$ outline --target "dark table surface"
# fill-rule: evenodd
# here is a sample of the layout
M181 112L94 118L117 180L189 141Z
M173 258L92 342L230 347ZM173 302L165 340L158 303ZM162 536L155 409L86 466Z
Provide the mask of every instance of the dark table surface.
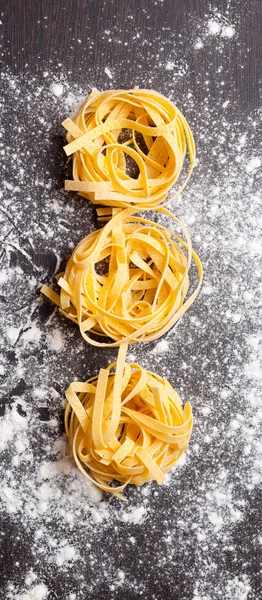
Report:
M1 498L1 599L10 600L144 599L149 600L257 600L262 597L261 568L261 492L262 470L261 437L261 332L260 328L261 284L261 110L260 106L262 7L260 0L125 0L45 0L2 3L2 120L1 249L1 351L0 370L2 385L0 410ZM155 484L127 491L128 504L101 495L85 483L66 457L63 427L63 392L72 379L85 380L117 356L113 349L101 351L87 346L74 325L65 321L39 293L40 285L54 282L54 274L62 268L76 243L97 226L94 208L83 199L63 191L65 161L61 121L73 111L91 88L130 88L136 84L162 92L176 102L193 127L199 163L185 192L171 207L188 226L195 248L203 260L205 278L201 295L179 325L160 342L130 347L128 358L167 377L185 401L191 400L196 421L190 446L185 459L161 488Z

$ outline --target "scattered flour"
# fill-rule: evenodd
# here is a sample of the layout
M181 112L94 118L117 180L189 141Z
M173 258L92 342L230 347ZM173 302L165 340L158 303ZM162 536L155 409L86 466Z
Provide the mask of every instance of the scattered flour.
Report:
M206 94L201 115L195 115L195 96L187 78L188 94L183 98L181 83L190 71L194 54L201 58L201 49L215 47L221 58L231 39L237 40L239 24L236 18L213 9L196 25L186 52L179 58L179 42L166 36L173 43L168 50L161 50L146 80L138 73L139 86L157 87L164 70L163 92L182 106L194 130L199 160L195 175L175 207L177 214L188 224L194 244L203 261L206 277L198 303L183 318L178 329L153 347L131 347L127 359L169 378L184 400L192 400L195 422L192 440L188 451L162 488L152 485L127 490L128 504L106 497L80 474L67 454L62 424L64 391L70 381L90 376L107 362L115 360L115 352L92 350L92 360L74 325L67 322L39 295L40 284L53 282L61 256L61 269L75 244L95 226L93 209L87 201L62 190L57 157L61 151L60 122L68 115L73 116L92 87L105 88L105 74L111 85L119 86L116 69L106 67L94 82L92 69L86 74L83 86L52 66L37 77L27 75L25 82L7 72L3 76L7 113L1 112L7 129L7 142L2 148L4 182L0 213L5 259L0 273L1 295L6 298L5 319L1 333L2 349L0 371L6 408L0 417L1 480L0 487L1 511L12 524L14 544L26 539L31 555L25 574L17 565L3 591L6 600L84 600L91 597L93 586L106 585L108 599L120 588L122 597L145 597L149 583L157 588L153 600L160 600L164 583L174 588L174 575L183 562L190 565L189 589L181 592L181 600L256 600L253 578L255 567L249 557L254 559L262 537L259 520L255 531L248 517L256 511L255 495L262 481L261 413L262 348L257 308L261 299L261 189L257 182L262 169L257 147L257 126L262 114L256 110L241 123L235 116L233 103L225 93L223 69L212 64L205 76ZM214 77L221 93L215 106L210 102L209 81ZM157 540L159 544L146 573L140 569L145 557L150 556ZM53 595L52 587L58 571L62 585L61 597ZM103 32L109 44L117 43L117 28ZM138 27L133 36L151 52L149 44ZM25 161L30 143L40 150ZM207 129L213 156L206 157ZM13 110L14 120L9 124L10 106ZM226 565L231 561L233 574L228 573ZM17 153L16 141L18 134L21 146ZM241 555L240 538L245 546ZM13 159L16 168L9 171ZM116 563L112 572L112 554ZM170 224L163 214L163 224Z
M247 173L253 174L254 173L261 167L262 163L260 158L258 157L252 157L247 163L246 165L246 169Z
M222 14L217 8L211 10L207 17L206 21L202 22L198 29L198 39L195 41L194 46L195 50L199 50L208 45L209 41L215 39L218 44L221 42L223 43L237 35L238 24L237 20L232 21L228 13L227 12Z
M122 515L122 520L125 522L136 524L142 523L146 515L147 511L145 507L144 506L140 506L127 511Z
M105 73L109 79L113 79L113 76L111 70L107 67L106 66L104 70L105 72Z
M20 332L20 328L19 328L11 326L6 329L6 334L11 343L11 344L15 344L19 336Z
M26 342L33 342L38 343L41 337L42 331L34 324L31 326L23 332L22 337L22 339Z
M61 331L57 328L50 333L48 334L47 339L48 344L51 350L58 352L59 352L64 348L65 344L64 338L63 337Z
M14 593L16 594L12 595L14 594L9 592L7 594L6 600L46 600L47 598L48 592L48 588L43 584L37 584L21 594Z
M0 419L0 451L5 450L9 442L13 440L16 436L20 436L20 443L22 438L26 439L26 433L25 431L28 425L28 419L20 414L17 409L19 408L20 401L17 400L13 405L12 408L7 408L5 417Z
M222 24L218 21L211 19L210 19L208 23L208 30L211 35L216 35L220 33L222 26Z
M208 30L211 35L215 36L219 34L221 34L222 37L227 38L231 38L235 35L236 31L235 27L232 25L223 25L223 23L219 21L213 20L211 19L208 23Z
M222 37L229 38L231 38L235 35L236 31L235 27L232 25L225 25L227 26L223 26L221 32Z
M168 342L164 339L158 342L154 348L153 352L158 353L163 353L168 351L169 350L169 346Z
M204 47L204 43L200 40L197 40L194 45L194 48L197 50L202 49Z
M166 65L165 66L166 70L168 71L172 71L175 65L175 62L173 61L167 61Z
M58 567L62 567L64 564L70 562L68 561L73 561L77 559L77 555L76 551L74 547L70 545L65 543L59 550L56 556L56 563Z
M199 593L199 589L200 585L196 584L193 594L192 600L211 600L215 598L222 598L220 591L221 590L222 585L224 589L223 596L223 600L248 600L250 597L250 593L252 590L248 576L243 575L239 577L235 577L231 579L226 579L223 585L221 581L220 577L217 578L218 580L213 589L212 595Z
M58 97L62 96L62 95L64 91L63 85L59 83L52 83L51 87L51 91L54 96Z

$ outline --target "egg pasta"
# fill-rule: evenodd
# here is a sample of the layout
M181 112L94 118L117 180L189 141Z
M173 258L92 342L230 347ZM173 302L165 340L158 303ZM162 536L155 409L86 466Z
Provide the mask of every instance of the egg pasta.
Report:
M166 379L144 369L139 364L128 364L125 360L127 345L122 343L119 350L117 361L111 364L105 369L100 369L99 374L85 382L73 382L66 391L67 404L65 412L65 426L68 439L69 455L73 456L76 463L82 474L103 491L112 493L124 501L123 490L129 483L138 486L153 480L160 484L164 482L166 473L171 470L188 445L193 423L191 405L187 402L183 407L181 399Z
M76 246L65 268L65 272L59 275L60 295L45 285L41 289L42 293L58 305L61 313L77 324L84 339L91 344L97 346L119 346L122 342L131 343L153 341L163 335L172 327L191 305L197 296L202 280L202 268L200 260L192 249L190 237L185 227L168 210L163 208L162 212L176 223L177 227L181 229L184 239L166 227L142 217L134 215L134 209L125 209L114 215L102 228L91 233ZM189 286L189 271L192 259L197 267L198 282L193 292L186 298Z
M139 209L156 207L167 202L168 192L178 180L181 174L185 158L188 153L189 163L188 172L183 181L168 202L172 201L183 190L192 172L195 161L195 147L192 133L186 120L178 108L169 100L156 91L136 88L128 90L109 90L102 92L93 90L84 103L74 120L66 119L63 124L67 131L67 144L64 149L68 157L73 157L72 171L73 180L65 180L65 190L78 191L80 195L88 198L95 204L120 208L133 207Z

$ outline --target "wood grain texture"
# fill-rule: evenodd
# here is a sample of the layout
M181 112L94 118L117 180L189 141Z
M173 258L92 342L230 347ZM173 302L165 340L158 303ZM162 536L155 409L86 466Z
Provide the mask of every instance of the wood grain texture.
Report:
M262 0L10 0L2 3L2 70L8 69L23 82L35 76L41 78L44 71L65 73L69 81L89 90L91 85L98 85L102 88L113 87L105 72L106 67L114 72L113 82L117 87L128 88L136 84L150 87L166 93L165 66L169 60L180 65L186 64L185 73L179 78L179 86L174 82L174 89L168 91L181 107L190 90L194 101L187 105L187 117L194 127L198 148L202 157L202 174L210 167L212 118L203 126L205 112L216 115L217 123L223 116L222 104L229 99L234 121L244 122L244 118L261 107L262 21ZM147 564L153 565L150 582L141 594L130 589L123 593L118 588L111 594L104 583L89 596L81 596L81 580L76 600L135 600L140 597L150 600L193 600L194 587L193 574L198 550L195 542L193 525L189 532L185 526L181 534L182 541L188 544L186 554L178 546L174 552L174 560L178 566L167 580L165 561L160 568L156 560L165 519L164 509L170 499L164 489L162 498L155 498L156 506L153 519L157 534L157 539L146 525L136 530L137 547L126 544L126 524L120 523L117 533L113 525L107 531L107 539L100 538L94 552L97 558L103 557L104 545L113 559L108 568L113 582L114 570L132 567L138 574L139 581L143 583L147 573ZM245 600L260 600L262 591L259 554L250 544L259 519L262 492L256 491L252 497L247 496L247 508L243 521L235 526L234 536L237 552L234 556L228 547L218 548L216 558L219 570L235 577L238 564L248 565L247 572L253 583L253 596L244 596ZM17 567L21 576L29 570L33 560L30 536L18 522L16 528L9 516L4 522L5 540L2 547L0 574L3 585L9 580ZM215 9L228 14L228 20L237 23L237 32L220 53L215 38L204 39L207 19ZM200 393L202 384L201 375L206 354L212 353L216 344L210 333L205 340L195 328L194 339L200 356L195 359L201 378L196 382L194 373L187 376L192 390ZM63 175L62 132L55 130L49 168L57 182L57 188L62 188ZM47 600L67 600L71 582L61 578L59 572L52 571L52 589ZM32 255L33 264L45 266L47 279L55 270L56 256L45 250L44 241L42 247ZM88 360L81 359L82 372L92 364L103 366L103 357L99 351L87 350ZM196 474L191 468L190 478L184 475L182 493L186 498L196 483ZM26 258L14 252L12 266L21 265L27 275L31 268ZM229 335L219 320L216 324L224 340L223 351L231 353ZM83 552L86 562L83 566L83 577L88 580L91 572L87 550L83 545ZM24 382L3 398L9 403L12 396L22 395ZM198 37L204 40L203 48L196 52L190 50ZM203 481L208 469L209 452L202 466ZM10 370L15 361L15 352L8 354ZM43 321L49 309L45 305L39 309ZM223 448L221 452L226 454L225 463L231 460L230 450ZM118 544L124 548L124 563L119 555ZM15 112L10 109L10 128L8 135L12 135L12 116ZM174 524L170 518L170 523L165 522L165 528L172 530ZM198 114L202 114L202 126L198 127ZM49 573L43 573L44 580L49 583ZM163 552L164 559L168 556L168 546ZM69 254L65 241L64 256ZM210 393L207 375L207 399ZM190 507L186 507L188 515L192 517ZM44 354L39 355L38 360L40 365ZM78 229L74 234L76 242L79 233ZM109 42L112 35L117 43ZM20 544L24 535L23 552ZM28 207L28 219L32 218ZM218 348L218 363L221 358ZM219 254L213 261L219 261ZM223 600L237 600L229 597Z
M83 84L85 77L85 66L92 64L94 81L99 73L109 64L117 66L118 78L124 87L134 83L139 79L138 64L142 68L146 66L149 74L153 71L155 62L164 34L163 28L166 27L166 38L175 32L178 36L182 36L184 44L191 43L191 35L196 26L210 11L210 7L218 7L221 13L228 9L235 21L239 22L239 34L229 45L227 54L223 59L225 90L241 109L258 107L261 88L261 3L257 0L252 0L248 5L243 1L236 0L228 1L189 0L183 3L171 0L162 2L147 0L131 0L124 2L120 0L76 0L72 3L68 0L46 0L38 2L27 0L20 2L10 0L3 10L3 32L2 45L6 50L4 60L16 75L25 72L37 73L40 69L61 63L68 74L74 73ZM203 84L211 60L214 66L214 74L220 58L214 51L214 43L212 49L197 54L189 67L188 77L183 86L195 87L197 94L196 100L200 107L203 99L204 86L195 84L196 80ZM119 43L117 49L108 43L104 30L119 31ZM210 101L217 96L216 77L213 78ZM137 29L142 33L137 44L131 43ZM166 42L165 53L167 58L174 40L171 38L170 46ZM81 44L77 43L80 38Z

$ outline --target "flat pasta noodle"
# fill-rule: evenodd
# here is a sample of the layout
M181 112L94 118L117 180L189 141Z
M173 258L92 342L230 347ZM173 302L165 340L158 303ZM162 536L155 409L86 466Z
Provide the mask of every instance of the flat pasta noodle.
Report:
M102 207L97 209L98 219L105 224L102 229L92 232L76 246L66 266L65 272L58 275L59 294L44 284L40 291L57 305L63 315L77 324L84 339L94 346L119 346L118 359L86 382L73 382L66 391L65 427L68 438L68 451L73 457L80 471L100 489L126 501L122 493L127 484L138 486L154 479L160 485L188 445L193 423L191 403L184 404L166 379L144 369L139 365L126 363L126 354L129 343L154 341L166 333L193 303L200 289L203 274L201 262L193 249L187 229L164 205L173 200L184 188L192 172L195 161L194 140L188 123L176 106L158 92L136 88L129 90L109 90L101 93L93 90L73 120L67 118L63 124L67 131L67 144L64 149L73 162L73 180L65 181L65 189L75 191ZM141 208L146 214L153 209L171 219L183 233L179 234L162 225L136 214ZM173 196L167 200L169 192L184 172L183 167L187 154L189 159L188 173ZM189 272L192 260L197 268L198 280L193 292L189 295Z
M127 484L138 486L153 480L160 484L165 480L165 474L170 471L187 447L190 438L193 422L192 412L190 402L183 405L181 399L166 379L144 369L138 364L129 364L125 362L127 344L121 344L117 360L85 383L73 382L66 391L67 405L65 411L65 426L68 439L68 451L85 477L92 481L101 490L112 493L121 499L126 500L122 493Z
M182 223L167 209L161 208L161 212L172 219L182 231L184 239L164 226L134 214L135 209L126 209L118 212L99 230L92 232L78 244L68 262L64 273L60 274L58 281L61 290L59 295L45 285L41 289L42 293L58 305L61 313L77 324L84 339L94 346L107 346L116 347L123 343L149 342L155 340L166 333L178 320L192 304L196 297L200 288L202 279L202 268L200 260L193 250L188 232ZM188 298L189 271L192 258L198 270L198 285ZM95 335L103 339L98 341L91 336ZM108 342L103 338L110 338L114 342Z
M170 202L179 195L188 182L195 163L195 147L192 133L186 120L178 108L169 100L156 91L136 88L128 90L111 90L100 92L93 90L83 104L74 120L66 119L63 124L67 131L67 145L63 148L68 156L73 156L73 180L65 180L65 189L77 192L95 204L120 208L133 207L137 209L152 208L167 203L167 194L180 177L187 153L189 158L189 168L183 182L168 201Z

